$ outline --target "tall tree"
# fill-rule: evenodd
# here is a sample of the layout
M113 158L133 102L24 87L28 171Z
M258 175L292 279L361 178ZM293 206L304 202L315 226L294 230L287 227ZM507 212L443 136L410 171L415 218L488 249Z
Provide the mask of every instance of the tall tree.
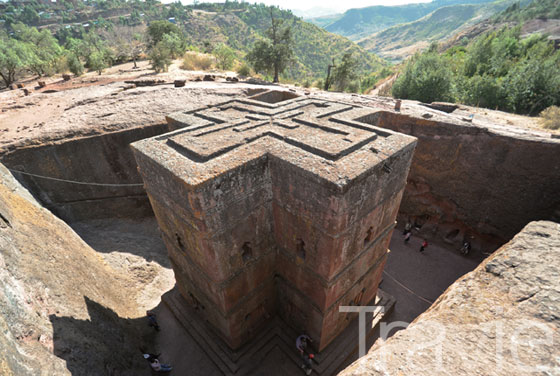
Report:
M11 38L0 32L0 76L7 87L16 80L19 74L29 67L30 62L36 57L30 44Z
M247 56L248 61L253 65L254 70L263 72L272 73L274 78L272 82L279 83L279 74L282 73L293 60L293 45L294 43L290 26L284 24L285 20L274 18L272 6L270 8L271 26L266 32L268 40L262 40L257 42L254 47Z
M182 33L180 29L174 24L170 22L163 20L153 21L149 24L147 31L148 43L148 47L152 48L160 42L161 42L166 34L175 34L179 39L183 40L184 38Z
M212 52L216 59L216 64L220 70L227 70L232 68L235 58L235 53L233 49L222 43L216 47Z
M114 26L110 29L101 31L101 33L112 49L115 55L116 59L121 61L132 60L134 63L134 68L138 68L136 64L138 57L146 49L146 44L143 39L143 26Z
M53 74L56 70L56 64L63 54L63 49L58 43L56 39L49 30L45 29L39 31L34 27L27 26L21 23L18 23L12 26L17 39L32 46L32 49L34 53L32 59L29 63L29 69L33 72L40 76Z
M357 75L356 71L358 67L358 62L353 56L352 52L346 52L343 56L341 62L335 67L331 81L330 81L334 86L336 91L343 91L349 86L350 82L357 79Z

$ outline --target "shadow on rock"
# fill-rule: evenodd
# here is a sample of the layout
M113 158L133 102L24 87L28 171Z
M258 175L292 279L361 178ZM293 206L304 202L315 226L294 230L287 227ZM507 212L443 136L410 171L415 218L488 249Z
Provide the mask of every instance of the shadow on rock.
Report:
M161 238L159 228L155 217L149 217L140 219L130 219L116 218L98 219L69 223L75 232L91 247L97 251L103 253L129 253L140 257L149 262L153 261L165 268L171 269L171 265L167 255L167 251ZM135 263L134 260L126 259L125 263Z
M54 354L65 360L69 371L74 375L151 375L151 371L142 357L141 348L149 347L152 340L148 326L145 318L131 319L121 318L113 311L84 296L90 319L83 320L70 317L49 316L53 329Z

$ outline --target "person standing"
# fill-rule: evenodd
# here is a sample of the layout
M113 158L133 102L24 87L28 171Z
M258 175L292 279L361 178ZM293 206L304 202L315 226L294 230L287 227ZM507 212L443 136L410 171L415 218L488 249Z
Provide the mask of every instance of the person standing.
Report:
M148 320L148 325L152 327L157 331L161 330L157 321L155 313L148 311L146 313Z
M314 354L306 354L303 358L303 363L301 367L302 368L303 368L306 374L306 375L310 375L312 371L313 364Z
M411 237L411 232L407 232L404 237L404 240L405 244L409 244L408 243Z
M308 335L305 334L299 335L296 340L296 347L300 353L302 357L304 356L308 343L309 342L307 341L312 342L312 340Z
M173 368L169 365L160 363L158 357L161 355L159 354L156 355L148 353L146 353L142 356L149 362L152 369L157 372L170 372Z
M426 239L424 239L421 246L419 251L422 252L428 247L428 243Z
M407 235L406 234L411 232L412 226L413 225L409 222L408 221L405 225L403 232L403 235Z

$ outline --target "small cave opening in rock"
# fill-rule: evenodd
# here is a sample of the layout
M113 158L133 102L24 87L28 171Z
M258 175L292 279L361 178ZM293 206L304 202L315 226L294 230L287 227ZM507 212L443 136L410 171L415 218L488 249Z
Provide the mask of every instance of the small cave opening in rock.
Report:
M178 233L175 233L175 236L176 242L179 248L184 251L185 250L184 245L181 238Z
M242 260L245 264L253 258L253 251L250 242L245 242L241 248L241 254Z
M369 228L366 233L366 237L364 239L364 246L371 242L373 239L374 231L373 227L369 227Z
M297 239L296 248L296 253L297 257L301 258L301 259L305 260L306 256L305 242L301 239Z

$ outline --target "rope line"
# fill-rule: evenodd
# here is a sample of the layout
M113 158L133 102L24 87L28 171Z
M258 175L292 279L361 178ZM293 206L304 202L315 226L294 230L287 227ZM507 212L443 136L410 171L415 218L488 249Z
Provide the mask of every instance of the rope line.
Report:
M96 183L84 182L69 180L50 177L29 173L11 169L7 169L12 172L44 179L62 182L74 184L85 185L95 186L116 187L137 187L145 185L141 183L135 184L122 184L100 183Z
M419 295L410 289L400 282L395 278L384 270L383 273L384 274L391 278L392 280L400 286L407 291L420 299L425 302L431 305L433 302Z

